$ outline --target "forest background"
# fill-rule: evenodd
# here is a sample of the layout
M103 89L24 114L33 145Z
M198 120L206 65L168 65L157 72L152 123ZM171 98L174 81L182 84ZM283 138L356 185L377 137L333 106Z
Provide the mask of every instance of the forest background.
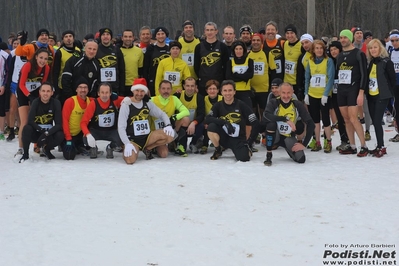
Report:
M77 38L81 40L88 33L94 33L103 27L110 27L113 31L115 36L125 29L132 29L136 37L141 26L147 25L153 28L164 26L170 31L170 38L174 38L176 31L181 29L182 22L187 19L193 20L196 26L196 35L202 35L205 22L212 21L218 25L220 40L223 28L228 25L233 26L237 35L240 27L245 24L250 24L255 32L269 21L274 20L279 24L279 34L284 33L284 27L291 23L296 25L299 35L306 33L307 17L307 0L246 0L193 0L189 1L179 0L148 0L144 1L130 0L84 0L44 0L28 1L14 0L12 1L3 1L0 13L0 35L5 41L10 32L16 32L23 29L29 31L29 40L35 40L36 32L41 28L46 28L60 37L64 30L71 29L75 31ZM359 26L364 30L370 30L376 38L383 38L385 34L394 28L399 28L399 0L382 0L378 1L362 0L316 0L316 25L314 35L318 37L337 35L341 29Z

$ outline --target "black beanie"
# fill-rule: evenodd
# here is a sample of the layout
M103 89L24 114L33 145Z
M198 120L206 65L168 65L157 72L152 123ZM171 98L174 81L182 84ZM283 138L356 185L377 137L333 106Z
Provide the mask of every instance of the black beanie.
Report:
M330 48L331 47L336 47L341 53L342 51L342 44L338 41L332 41L330 45L329 46L329 50Z
M67 30L63 32L62 35L62 40L66 34L71 34L74 38L75 36L75 35L74 31L70 30Z
M284 30L285 34L287 31L291 31L295 33L297 36L297 31L296 27L292 24L287 25L285 28L285 32Z
M173 41L169 43L169 49L171 49L171 48L176 46L177 47L181 50L182 48L182 46L180 42L178 41Z
M107 28L103 28L99 30L100 36L101 38L101 35L105 33L109 33L111 36L112 39L113 34L111 29Z
M46 29L41 29L37 32L36 39L43 34L47 34L49 37L50 34L48 30Z
M279 86L284 82L279 78L274 78L271 83L271 86Z
M240 46L244 47L243 48L243 56L246 56L247 52L247 48L245 43L243 41L239 40L235 41L234 41L231 47L231 50L234 56L235 56L235 47Z
M169 36L169 32L165 27L159 26L161 27L157 27L154 31L153 35L153 39L155 39L156 35L157 32L161 31L165 33L167 38Z
M0 44L0 50L8 50L9 48L7 44L8 43L2 42Z
M76 90L78 86L82 84L87 84L85 85L89 86L89 84L85 77L80 76L75 82L75 88Z
M91 33L87 34L84 38L86 40L94 39L94 35Z

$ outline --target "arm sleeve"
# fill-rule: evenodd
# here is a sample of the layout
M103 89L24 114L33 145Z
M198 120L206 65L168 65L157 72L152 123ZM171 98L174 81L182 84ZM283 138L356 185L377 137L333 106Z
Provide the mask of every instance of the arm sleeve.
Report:
M61 66L61 62L62 52L59 50L57 50L57 52L55 54L53 66L52 71L53 69L53 85L55 89L55 95L57 95L60 93L58 85L60 76ZM61 47L60 49L62 49Z
M73 73L74 57L70 57L72 58L68 59L64 68L63 71L61 78L61 82L62 86L63 94L67 98L73 96L72 89L73 86L72 81ZM90 87L89 90L90 92Z
M303 103L299 101L295 101L294 103L302 120L306 125L306 135L303 141L303 145L306 147L309 143L312 137L315 127L313 120L308 112L305 107Z
M48 132L49 135L51 135L59 131L62 131L62 118L61 105L60 101L54 98L51 98L51 101L53 101L54 107L54 120L55 124Z
M216 102L212 107L210 112L205 118L204 124L209 124L213 123L222 126L224 125L226 121L219 118L219 107L221 102Z
M32 101L28 115L28 124L32 126L36 131L40 132L41 130L40 126L36 123L35 124L35 120L36 112L40 102L40 100L41 99L37 98L36 99Z
M153 102L149 101L147 104L150 110L149 114L154 117L160 118L165 124L166 125L171 125L170 120L166 113L162 111L159 107L154 104Z
M50 72L50 66L46 64L45 67L45 73L41 83L43 84L45 82L49 80Z
M323 94L323 96L329 96L330 93L333 88L335 75L335 68L333 60L330 58L328 58L327 65L327 73L328 81L326 85L326 88Z
M69 124L70 116L74 107L74 100L71 98L70 98L65 101L65 102L62 109L62 116L63 130L65 137L66 140L72 140L72 136L71 136Z
M201 43L200 43L196 45L194 53L194 70L197 76L199 77L199 72L201 63L200 48Z
M360 90L365 90L367 87L367 82L368 78L367 71L367 62L366 55L360 50L359 50L357 55L357 59L359 63L360 72L361 76L360 86Z
M202 95L198 94L197 95L197 103L196 116L193 121L197 122L196 123L196 124L200 124L204 121L205 115L205 106L204 97Z
M176 96L172 96L170 97L174 97L175 110L178 110L178 114L176 116L177 120L183 119L182 118L190 115L189 111L183 104Z
M120 110L119 109L118 124L118 133L121 140L125 145L130 143L126 132L127 124L127 120L129 116L129 105L125 104L122 104Z
M311 75L310 74L310 64L308 64L305 71L305 89L304 94L307 95L308 93Z
M84 135L85 136L90 133L89 128L88 130L88 125L90 121L94 115L96 106L95 101L96 100L92 100L86 109L81 121L80 125L83 133Z
M278 106L278 99L271 99L267 105L265 109L263 114L263 118L266 122L287 121L286 117L282 116L278 116L274 114L274 113Z
M26 83L28 76L29 73L31 69L31 65L30 62L27 62L21 69L20 73L19 86L20 90L22 91L25 96L28 96L30 93L26 87L25 83Z

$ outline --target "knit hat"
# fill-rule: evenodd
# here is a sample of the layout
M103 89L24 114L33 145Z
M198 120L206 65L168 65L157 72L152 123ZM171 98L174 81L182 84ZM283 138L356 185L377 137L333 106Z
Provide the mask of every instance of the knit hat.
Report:
M50 35L48 30L46 29L40 29L37 33L36 38L40 38L38 37L42 35L42 34L46 34L48 37Z
M395 31L392 31L390 32L390 36L388 37L393 38L399 38L399 31L393 30Z
M157 31L158 32L164 32L167 38L169 36L169 32L165 27L161 26L156 28L155 29L153 33L153 39L155 39Z
M364 40L365 40L369 37L373 37L372 33L370 31L366 31L368 32L365 32L363 36Z
M353 41L353 34L349 29L345 29L340 32L340 36L342 36L347 37L352 43Z
M187 20L183 22L182 27L183 29L186 25L190 25L194 27L193 28L195 27L194 22L190 20Z
M148 91L148 89L146 80L143 78L136 78L134 81L132 86L131 89L132 93L135 90L139 90L139 89L144 91L147 95Z
M91 33L87 34L84 38L86 40L94 39L94 35Z
M75 86L75 88L76 90L78 86L82 84L84 84L88 86L89 86L89 84L86 78L85 78L81 76L74 82Z
M329 44L329 49L332 47L336 47L341 53L342 51L342 44L338 41L332 41L330 45Z
M246 45L243 41L239 40L235 40L237 41L234 41L231 47L231 50L234 56L235 56L235 47L240 46L244 47L243 48L243 53L244 51L243 55L244 57L247 53L247 49Z
M62 35L62 40L66 34L71 34L74 38L75 36L75 35L74 31L70 30L67 30L63 32Z
M241 36L242 32L247 31L248 31L252 36L253 32L252 28L248 25L244 25L240 28L239 32Z
M287 31L291 31L295 33L297 36L297 31L296 27L292 24L290 24L286 26L284 32L286 33Z
M254 33L252 36L252 38L256 36L258 36L261 40L262 44L264 40L263 39L263 35L259 33Z
M351 31L354 35L357 31L359 31L363 32L361 28L359 27L353 27L351 30Z
M279 86L284 82L279 78L274 78L271 83L271 86Z
M182 46L180 42L177 41L173 41L169 43L169 49L171 49L171 48L176 46L177 47L181 50L182 48Z
M265 27L261 27L258 31L259 34L265 34Z
M56 37L55 33L50 33L48 37L48 39L51 39L55 41L56 43L57 41L57 35Z
M98 37L101 37L102 34L107 33L109 33L112 39L113 34L111 29L109 28L103 28L99 30L99 35L101 35Z
M304 41L302 40L307 40L313 43L314 40L313 39L312 35L311 35L307 33L305 34L303 34L300 39L300 42Z

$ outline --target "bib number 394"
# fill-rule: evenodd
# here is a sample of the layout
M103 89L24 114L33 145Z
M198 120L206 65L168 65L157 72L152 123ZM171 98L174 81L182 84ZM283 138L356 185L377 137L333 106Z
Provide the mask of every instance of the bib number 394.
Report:
M134 121L133 126L134 130L134 134L135 136L148 135L150 132L150 128L148 120L141 120L137 121Z

